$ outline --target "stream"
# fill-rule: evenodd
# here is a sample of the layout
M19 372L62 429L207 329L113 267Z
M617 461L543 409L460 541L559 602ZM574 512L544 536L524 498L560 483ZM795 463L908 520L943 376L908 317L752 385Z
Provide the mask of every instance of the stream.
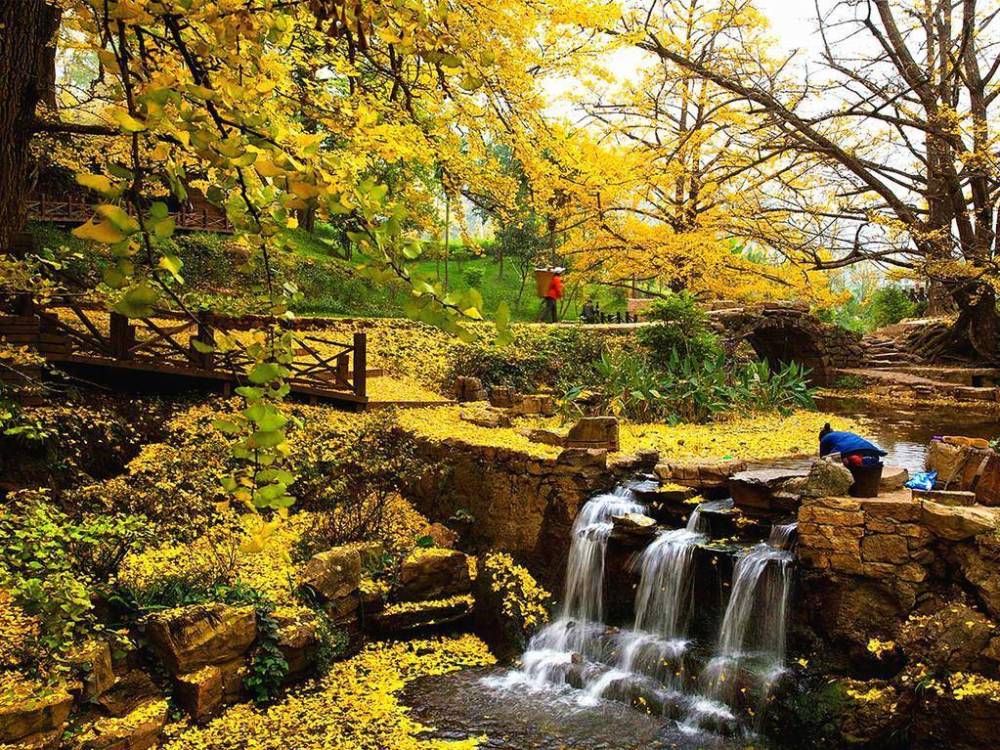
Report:
M732 550L732 577L728 599L708 635L691 626L697 605L695 549L713 541L704 514L716 512L715 503L702 503L683 528L661 530L633 559L637 578L632 621L609 623L604 612L605 558L614 516L645 511L627 483L610 493L596 495L585 504L574 523L563 600L551 623L534 636L516 665L419 678L406 686L402 695L414 718L431 727L427 738L453 740L487 735L480 747L496 750L666 750L727 750L759 745L755 724L774 685L786 674L786 630L794 570L794 524L772 526L769 538L747 541ZM840 398L820 404L820 409L865 420L865 435L889 453L885 463L921 472L931 436L953 434L992 438L996 436L995 418L976 418L971 411L944 414L918 410L875 414ZM781 467L808 467L810 457L777 462Z

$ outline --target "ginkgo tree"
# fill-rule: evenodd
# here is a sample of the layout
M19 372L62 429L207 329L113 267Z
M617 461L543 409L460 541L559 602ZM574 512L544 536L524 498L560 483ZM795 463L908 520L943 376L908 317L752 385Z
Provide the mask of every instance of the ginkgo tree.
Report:
M281 408L294 342L283 322L296 289L275 283L271 258L289 245L288 231L302 214L349 221L351 237L372 279L403 278L413 291L408 313L466 338L473 335L465 321L480 319L481 298L475 290L450 292L410 271L434 216L437 187L427 175L442 174L449 183L502 194L507 181L493 157L495 142L515 135L543 104L535 80L549 62L562 66L563 27L576 27L595 13L588 5L570 0L545 4L491 0L463 3L242 0L30 0L0 5L4 30L0 61L5 79L0 118L0 173L0 244L9 249L22 222L19 205L27 183L30 140L40 134L103 137L113 145L91 151L75 180L94 195L95 216L73 232L113 258L100 290L111 308L130 317L149 317L162 305L190 315L181 293L185 270L166 242L175 230L164 194L182 202L193 184L225 212L238 240L261 261L266 308L274 322L253 335L251 344L224 339L195 344L225 353L238 346L251 360L239 393L246 407L216 426L233 436L235 453L249 468L226 481L236 500L257 508L286 508L293 476L281 468L290 422ZM58 108L52 66L57 43L92 61L95 71L83 106ZM509 315L501 309L496 324L503 339Z
M773 247L779 232L762 230L780 225L783 216L768 207L768 195L777 190L794 190L811 180L807 159L773 144L773 132L746 101L687 69L640 48L644 36L625 27L633 4L622 4L611 26L597 18L597 26L580 30L582 38L594 34L604 42L600 58L604 62L628 60L633 65L615 77L579 61L571 105L577 116L571 125L550 117L528 131L532 137L515 154L529 178L535 213L554 223L561 257L571 263L576 275L613 287L636 289L655 295L684 290L705 296L741 299L805 299L821 305L837 301L823 275L788 259ZM770 58L767 22L751 0L678 0L674 2L635 4L648 29L663 28L678 48L699 59L722 60L734 55L750 55L761 68L778 72L781 62Z
M831 0L815 3L824 70L821 77L787 61L776 75L763 66L738 33L729 35L737 53L720 60L684 49L679 28L659 26L644 10L632 8L614 33L625 35L639 47L742 100L773 135L774 147L809 161L814 182L789 190L775 191L766 207L784 218L773 224L775 246L784 246L791 258L821 270L872 262L933 282L959 311L952 342L994 362L1000 358L1000 319L997 312L997 203L1000 184L995 155L997 142L998 35L995 5L975 0L957 3L926 0ZM792 236L797 242L781 243L781 235ZM716 0L721 5L733 5L739 0Z

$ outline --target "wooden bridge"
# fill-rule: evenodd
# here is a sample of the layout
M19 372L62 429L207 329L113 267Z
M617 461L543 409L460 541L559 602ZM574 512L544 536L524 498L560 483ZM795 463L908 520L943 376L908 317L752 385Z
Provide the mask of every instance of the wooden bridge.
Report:
M227 319L204 312L192 317L158 309L151 317L141 319L84 308L71 294L55 298L46 310L29 309L18 315L0 316L0 337L9 343L32 347L58 368L103 380L132 381L141 373L147 380L164 379L176 386L217 385L227 396L234 386L245 384L247 370L254 362L238 329L227 325ZM367 381L368 373L366 333L354 333L352 342L341 342L321 333L293 331L294 355L286 380L292 391L314 402L324 400L362 410L368 406ZM228 346L216 347L217 335L224 334Z
M78 226L92 219L95 212L95 206L84 198L70 194L54 196L43 193L30 195L24 202L27 219L42 222ZM200 231L220 233L232 233L233 229L225 213L207 204L174 211L169 215L174 218L176 231Z

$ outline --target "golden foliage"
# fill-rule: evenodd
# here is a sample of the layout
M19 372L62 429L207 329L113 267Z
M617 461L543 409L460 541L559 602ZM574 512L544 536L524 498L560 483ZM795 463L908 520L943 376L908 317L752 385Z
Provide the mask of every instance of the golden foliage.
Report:
M422 726L408 716L407 709L398 702L397 693L409 681L419 676L444 674L461 668L491 665L494 659L482 641L469 635L460 637L371 644L356 656L334 665L328 674L296 691L264 712L247 705L236 706L204 727L183 729L163 746L166 750L284 750L292 745L298 750L470 750L477 745L476 741L450 742L418 739Z

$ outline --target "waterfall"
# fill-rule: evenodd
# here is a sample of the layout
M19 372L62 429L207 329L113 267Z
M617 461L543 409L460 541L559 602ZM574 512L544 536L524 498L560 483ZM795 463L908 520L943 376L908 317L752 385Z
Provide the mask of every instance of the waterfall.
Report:
M685 634L685 627L693 605L693 584L691 571L696 545L707 539L703 534L690 530L692 526L697 526L696 512L691 517L687 528L662 533L644 551L641 558L641 576L635 602L635 629L659 634L667 638L682 638Z
M797 530L797 523L777 524L773 525L769 535L768 545L780 550L790 550L794 541L794 536Z
M787 610L791 586L793 554L788 551L795 529L795 524L772 527L768 542L754 546L740 556L734 569L731 595L719 631L715 653L700 675L703 692L685 723L688 728L711 726L728 721L722 708L735 703L740 695L757 695L759 704L763 703L774 681L782 672L785 658Z
M584 505L573 524L571 546L567 564L565 597L563 605L562 618L581 620L585 622L601 622L603 615L602 592L605 554L614 516L642 512L644 507L635 501L630 491L621 489L616 492L597 496L591 499Z
M557 691L570 696L581 706L595 705L605 700L640 701L646 708L681 718L680 727L686 731L738 728L737 711L750 699L757 698L755 708L761 708L775 677L781 672L786 650L786 617L791 584L795 524L773 526L768 541L744 550L736 560L730 598L718 630L712 657L697 677L689 675L690 645L688 627L695 605L695 561L698 548L710 539L709 512L732 509L732 500L701 503L692 511L685 528L663 531L635 558L639 579L635 597L635 617L631 628L618 629L605 625L603 604L605 555L615 516L643 512L644 508L627 488L600 495L587 501L573 524L564 598L558 617L532 638L517 670L483 680L496 689Z
M599 660L607 645L603 638L606 628L603 622L603 585L605 554L614 516L642 512L644 508L627 488L619 488L614 492L593 497L583 506L574 522L567 564L565 594L559 617L533 637L521 658L521 669L509 673L498 681L490 680L488 684L505 688L520 686L536 689L564 686L574 668L582 674L588 665L584 663Z

